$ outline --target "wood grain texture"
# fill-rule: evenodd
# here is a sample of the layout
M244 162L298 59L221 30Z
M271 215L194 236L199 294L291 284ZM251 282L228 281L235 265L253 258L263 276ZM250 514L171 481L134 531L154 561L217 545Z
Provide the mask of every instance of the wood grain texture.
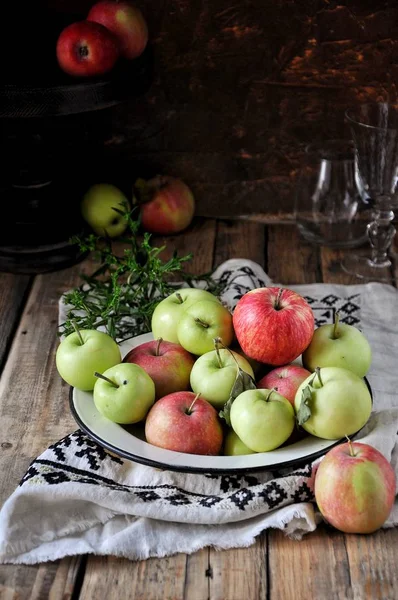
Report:
M275 283L281 283L285 285L292 284L297 284L312 283L319 280L318 260L319 258L319 248L303 241L293 224L288 226L272 225L267 228L268 234L267 260L268 270L268 274Z
M0 321L0 372L9 346L12 340L13 332L17 325L23 305L24 305L31 281L30 277L26 275L18 275L4 272L0 272L0 313L2 317Z

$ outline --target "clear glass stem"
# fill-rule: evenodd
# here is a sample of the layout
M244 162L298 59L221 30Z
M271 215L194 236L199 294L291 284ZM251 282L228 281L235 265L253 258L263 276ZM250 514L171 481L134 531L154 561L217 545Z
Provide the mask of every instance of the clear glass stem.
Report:
M395 216L392 210L382 208L380 209L376 209L373 214L374 220L367 225L367 232L372 250L372 255L369 263L375 267L387 267L391 265L391 261L388 256L388 252L396 232L396 230L392 223Z

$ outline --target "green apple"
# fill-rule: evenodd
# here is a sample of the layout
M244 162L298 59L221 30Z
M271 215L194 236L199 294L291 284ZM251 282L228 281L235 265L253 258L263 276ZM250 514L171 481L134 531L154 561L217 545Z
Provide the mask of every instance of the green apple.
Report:
M230 414L231 425L236 434L247 447L255 452L265 452L273 450L282 445L290 436L295 426L295 412L290 402L273 389L252 389L242 392L232 403Z
M238 436L232 428L230 428L225 435L223 453L226 456L234 456L241 455L254 454L255 452L247 447Z
M196 302L202 300L209 300L220 304L220 300L209 291L196 288L179 288L173 293L159 302L152 315L151 324L152 333L155 339L160 338L168 342L178 343L177 328L179 322L186 309Z
M372 408L372 400L370 392L364 380L351 370L338 367L324 367L318 369L301 383L296 393L294 402L295 410L297 414L298 424L314 436L326 439L340 439L355 433L363 427L369 419Z
M335 324L323 324L315 330L311 341L309 345L302 355L302 361L305 368L314 372L316 367L340 367L348 369L355 373L360 377L364 377L368 372L370 368L372 359L372 353L370 345L364 334L357 328L349 324L339 323L339 316L336 312Z
M152 379L141 366L133 363L120 363L108 369L102 374L97 374L98 378L94 386L93 393L94 404L99 412L110 421L121 424L130 424L139 422L144 420L149 410L155 402L155 385Z
M120 189L113 185L105 183L99 183L91 186L85 194L81 203L81 213L83 218L95 233L100 236L114 238L122 234L125 230L127 226L127 222L124 216L129 210L130 204L127 198Z
M72 386L83 391L92 391L96 382L96 378L94 374L96 371L102 373L109 368L121 362L122 360L120 349L117 343L109 334L96 330L81 329L74 332L65 337L60 343L56 352L56 365L58 372L62 379Z
M254 379L254 375L252 367L244 357L233 351L227 348L218 349L218 348L201 355L197 358L192 368L190 375L190 384L192 389L195 393L199 393L216 408L221 409L228 400L237 377L239 367Z
M181 346L193 354L199 356L211 351L214 347L214 338L220 338L224 346L229 346L233 339L234 333L232 321L232 316L229 310L220 303L209 300L200 300L185 310L179 321L177 328L177 333L178 341Z

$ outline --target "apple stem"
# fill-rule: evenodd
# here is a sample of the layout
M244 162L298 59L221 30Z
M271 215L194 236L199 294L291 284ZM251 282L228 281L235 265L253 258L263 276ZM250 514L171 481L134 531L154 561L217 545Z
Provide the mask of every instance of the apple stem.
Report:
M200 324L202 326L207 329L210 326L208 325L210 324L206 323L199 318L198 317L194 319L196 323Z
M177 298L180 304L184 303L183 302L183 299L180 293L178 292L176 292L175 295Z
M351 458L356 456L354 449L353 444L350 438L346 435L345 437L346 437L349 448Z
M192 409L196 401L201 394L200 393L196 394L196 395L188 409L187 408L186 414L190 415L192 413Z
M338 337L338 332L339 316L339 312L336 312L335 317L333 330L332 335L332 339L337 339Z
M77 334L81 345L84 345L84 341L82 337L81 333L75 321L76 320L71 320L72 325L74 329Z
M323 383L320 372L321 371L320 367L316 367L315 370L316 374L318 377L319 382L322 387L323 385Z
M213 339L214 344L216 353L218 361L219 367L222 368L223 366L220 353L220 345L222 345L221 338L219 337L217 337Z
M155 356L159 356L160 350L160 346L163 341L163 338L159 337L157 341L156 349L155 352Z
M280 307L280 302L283 291L283 288L279 288L276 300L274 306L275 310L280 310L281 306Z
M118 388L119 386L113 381L107 377L103 375L98 372L95 372L94 375L99 378L102 379L112 385L113 387Z
M271 389L267 395L265 399L265 402L268 402L269 401L271 396L273 392L277 391L277 387L276 389L275 387Z

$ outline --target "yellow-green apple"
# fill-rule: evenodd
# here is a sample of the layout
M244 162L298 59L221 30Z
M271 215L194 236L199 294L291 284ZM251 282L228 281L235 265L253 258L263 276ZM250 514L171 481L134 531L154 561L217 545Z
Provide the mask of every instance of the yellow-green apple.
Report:
M396 491L396 478L394 469L382 453L372 446L364 443L350 441L339 445L330 450L321 461L315 473L314 493L319 510L327 522L337 529L345 533L364 534L372 533L379 529L386 521L394 503Z
M87 20L99 23L104 26L113 33L118 42L121 56L131 60L140 56L146 47L148 42L148 30L147 23L140 8L134 3L127 0L100 0L92 6L87 15Z
M179 321L177 328L177 332L178 342L187 350L195 355L201 355L214 349L214 338L220 338L224 346L229 346L233 339L234 334L232 320L232 316L229 310L219 302L215 302L211 300L200 300L185 310Z
M155 400L155 385L151 378L140 365L129 363L120 363L108 369L103 374L97 373L97 379L93 391L93 401L98 411L110 421L121 424L133 424L144 420Z
M190 376L194 361L194 357L180 345L162 340L161 338L143 343L132 349L124 356L123 362L138 364L146 371L154 382L155 386L155 398L158 399L171 393L190 389Z
M81 329L74 332L63 338L58 347L56 353L56 365L58 372L62 379L72 386L83 391L92 391L96 382L95 371L102 373L109 368L121 362L122 359L120 349L116 342L109 334L97 330Z
M121 235L125 230L127 226L127 221L125 216L130 207L130 203L124 193L117 187L111 184L105 183L99 183L91 186L84 195L81 204L81 215L95 233L99 236L114 238Z
M226 456L234 456L241 455L254 454L255 452L246 446L238 436L232 428L228 428L228 429L224 437L223 454Z
M247 447L256 452L265 452L273 450L282 445L290 437L295 425L295 412L289 401L273 389L255 389L242 392L234 401L231 406L230 415L231 426L237 435Z
M56 47L56 55L59 66L63 71L72 76L81 77L99 76L108 73L115 65L119 56L119 49L116 38L108 29L101 24L82 20L68 25L62 30L57 40Z
M251 366L245 358L237 353L227 348L218 348L205 353L197 358L191 371L190 378L190 384L193 392L199 393L204 397L217 409L221 409L228 400L239 373L239 367L254 379L254 374Z
M246 355L260 362L274 366L285 365L294 361L308 346L314 333L314 317L312 309L304 297L290 289L278 287L265 287L252 290L244 294L237 303L233 313L233 325L238 342Z
M168 235L181 232L189 226L194 216L195 208L195 201L191 189L180 179L175 177L164 175L159 175L147 181L140 179L135 182L133 193L140 207L140 213L141 223L144 230L153 233Z
M260 388L270 389L274 388L283 396L288 399L290 403L294 406L295 395L300 384L311 375L311 372L298 364L291 364L273 368L257 382L257 388L262 389Z
M312 374L305 380L301 384L297 390L294 403L299 425L303 427L307 432L317 437L328 439L339 439L353 434L360 430L366 423L370 416L372 408L372 399L371 394L364 380L352 371L339 367L323 367Z
M302 360L307 369L314 371L316 367L322 367L329 366L342 367L354 371L358 376L363 377L367 374L370 368L372 359L372 353L370 345L364 334L357 327L339 322L339 316L337 312L334 324L325 324L320 326L316 329L309 345L303 353Z
M202 455L216 455L220 453L223 441L223 430L216 410L207 400L189 391L183 391L170 394L158 400L149 411L145 423L145 436L148 443L162 448L179 452Z
M170 342L178 343L177 328L179 322L185 310L198 301L203 300L209 300L215 302L220 303L219 299L209 291L196 288L187 287L189 288L180 288L159 302L155 308L151 320L151 329L154 337L163 339Z

